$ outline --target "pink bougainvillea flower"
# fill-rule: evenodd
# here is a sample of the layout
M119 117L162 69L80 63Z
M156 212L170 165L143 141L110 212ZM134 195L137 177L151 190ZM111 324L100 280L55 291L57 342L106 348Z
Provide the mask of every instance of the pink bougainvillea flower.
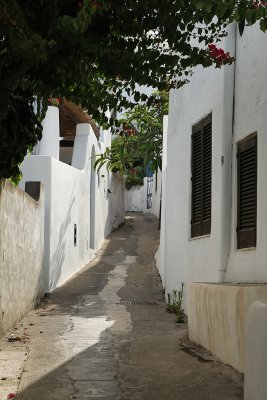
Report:
M267 1L263 1L253 0L253 6L256 8L260 8L267 7Z
M217 64L217 65L221 65L227 63L231 64L233 60L233 58L231 57L229 52L225 52L223 49L219 48L214 44L210 44L208 45L210 56Z
M48 101L48 105L55 106L55 107L59 107L59 106L62 101L62 99L60 98L48 98L47 103Z
M14 393L9 393L7 397L7 399L15 398L16 396L16 394Z

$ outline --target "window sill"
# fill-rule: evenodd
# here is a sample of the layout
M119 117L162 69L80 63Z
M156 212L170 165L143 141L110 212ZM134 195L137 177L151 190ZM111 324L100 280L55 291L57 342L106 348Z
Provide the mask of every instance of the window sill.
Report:
M248 247L247 248L243 248L237 249L236 247L235 251L237 252L250 251L256 250L256 247Z
M189 237L188 241L189 240L190 241L194 241L200 239L208 238L212 235L211 234L207 234L205 235L193 237Z

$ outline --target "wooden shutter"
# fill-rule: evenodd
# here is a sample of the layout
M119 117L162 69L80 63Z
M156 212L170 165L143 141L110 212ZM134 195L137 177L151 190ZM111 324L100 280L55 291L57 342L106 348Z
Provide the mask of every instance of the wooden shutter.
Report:
M203 156L202 155L202 128L201 123L193 128L192 141L192 195L191 226L191 237L194 237L202 235L203 204L202 203L203 196L202 185Z
M211 225L211 172L212 150L212 127L211 116L209 116L193 127L192 138L192 197L191 202L192 206L191 213L191 237L195 237L205 235L210 233Z
M238 175L237 218L237 248L241 248L256 247L257 215L257 136L255 134L247 140L239 143L237 155L238 159L237 165L238 165L237 171Z
M212 129L211 116L203 122L203 153L204 157L203 162L203 218L203 235L209 234L211 230L211 191L212 175L211 177L212 171Z

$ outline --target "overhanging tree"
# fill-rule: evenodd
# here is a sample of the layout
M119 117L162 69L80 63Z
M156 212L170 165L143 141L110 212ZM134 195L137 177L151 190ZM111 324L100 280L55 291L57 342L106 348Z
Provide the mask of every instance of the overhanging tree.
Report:
M42 100L44 105L48 97L65 97L83 106L97 119L102 119L100 109L104 112L107 107L120 109L129 106L130 101L128 95L132 95L135 102L150 100L136 89L136 83L155 87L159 89L178 87L186 82L192 68L198 64L209 66L214 60L207 45L214 43L224 35L224 29L227 24L234 20L251 24L259 20L263 30L267 29L266 2L250 0L233 1L229 0L141 0L97 0L0 0L0 118L2 122L0 126L0 135L3 135L2 124L10 107L14 107L13 96L24 94L25 99L30 102L33 95ZM21 157L14 154L12 164L17 165ZM201 47L192 45L193 38L202 43ZM231 62L231 56L222 58L222 62ZM22 122L17 139L23 134ZM8 176L1 169L0 176ZM33 125L33 134L37 121ZM29 108L30 115L33 110Z
M116 131L117 137L112 141L111 148L107 148L104 153L96 157L95 167L98 171L105 164L113 172L120 172L126 177L125 182L127 189L136 184L143 185L143 179L146 174L147 168L152 172L154 172L161 168L162 160L163 119L164 115L168 114L168 92L156 92L151 95L151 102L150 106L143 104L138 104L124 114L124 116L118 120L119 126Z

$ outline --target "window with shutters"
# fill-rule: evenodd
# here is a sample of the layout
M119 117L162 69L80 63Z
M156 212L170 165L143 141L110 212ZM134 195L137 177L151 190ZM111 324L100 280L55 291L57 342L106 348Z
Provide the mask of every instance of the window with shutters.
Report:
M211 228L211 200L212 178L212 118L210 114L209 116L202 120L197 125L193 126L192 133L192 178L191 219L191 238L210 234Z
M252 247L256 247L257 215L257 135L253 134L243 141L238 143L237 154L237 171L238 177L237 184L238 182L237 193L237 248L239 249Z

